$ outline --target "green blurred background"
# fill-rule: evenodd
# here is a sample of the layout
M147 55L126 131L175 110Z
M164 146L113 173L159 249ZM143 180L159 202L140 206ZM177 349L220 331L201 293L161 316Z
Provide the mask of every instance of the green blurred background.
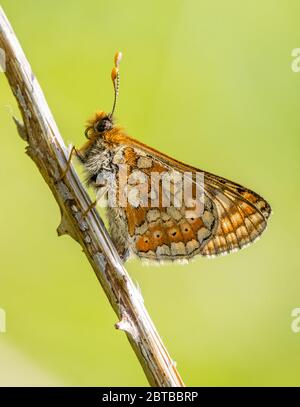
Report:
M299 229L299 192L300 75L291 70L291 50L300 46L299 1L157 1L72 1L2 0L2 5L12 24L40 83L66 142L79 146L84 142L83 127L86 119L97 109L110 110L112 100L110 73L114 51L122 49L121 88L116 117L132 136L178 159L236 181L253 189L270 201L274 211L267 231L256 244L238 253L212 260L198 258L188 265L143 266L137 259L127 263L128 272L141 288L148 309L187 385L229 386L300 385L300 335L291 331L291 310L300 306ZM82 386L147 385L143 372L123 333L113 329L116 318L89 265L79 246L68 237L57 238L55 230L60 220L58 207L34 165L24 154L25 143L18 137L10 113L20 116L5 77L0 74L1 185L0 236L0 307L6 310L8 332L0 334L0 385L71 385Z

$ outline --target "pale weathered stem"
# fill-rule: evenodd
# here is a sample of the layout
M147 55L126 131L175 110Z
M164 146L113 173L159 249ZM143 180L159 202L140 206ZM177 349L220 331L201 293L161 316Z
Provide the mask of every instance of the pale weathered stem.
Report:
M61 210L62 220L58 230L58 234L69 234L81 245L103 289L120 321L116 324L116 328L125 331L130 343L136 354L143 368L149 382L153 386L184 386L183 382L152 321L143 303L143 299L140 292L133 283L123 265L121 260L97 211L92 209L83 217L84 212L92 203L72 164L63 181L60 177L66 167L68 152L40 87L13 31L2 9L0 7L0 46L4 51L6 59L6 75L10 86L17 100L23 119L24 125L15 120L20 135L27 143L27 154L32 158L51 190Z

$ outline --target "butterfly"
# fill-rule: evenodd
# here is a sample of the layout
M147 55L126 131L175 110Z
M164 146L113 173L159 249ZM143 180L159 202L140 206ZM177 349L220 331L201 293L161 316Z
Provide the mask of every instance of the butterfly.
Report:
M124 260L132 253L143 259L158 261L169 260L188 260L197 255L210 256L225 254L238 250L255 241L265 229L272 209L267 201L253 191L226 179L188 165L174 159L128 136L125 131L114 123L113 116L119 89L119 64L122 53L116 53L113 70L111 75L114 87L114 99L112 111L108 114L102 111L97 112L88 122L85 132L87 142L76 153L85 168L88 183L102 196L111 197L110 202L107 206L107 212L111 237L121 256ZM188 199L182 198L189 191ZM184 188L182 179L187 180Z

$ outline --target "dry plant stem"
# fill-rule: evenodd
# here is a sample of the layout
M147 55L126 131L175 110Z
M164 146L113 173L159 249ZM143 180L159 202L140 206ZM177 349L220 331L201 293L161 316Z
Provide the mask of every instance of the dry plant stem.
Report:
M51 190L61 210L62 218L61 223L58 228L58 235L68 234L76 240L82 247L103 289L119 319L116 328L125 331L130 343L136 354L144 370L150 385L167 387L176 386L180 387L184 385L174 363L166 349L144 305L141 294L133 283L123 265L121 260L99 215L96 210L91 209L84 218L83 214L91 202L73 166L71 166L64 179L60 179L67 163L68 153L41 89L14 33L2 9L0 7L0 47L5 51L6 59L6 76L13 93L17 100L24 124L20 123L15 119L20 136L27 142L26 152L36 164L41 174Z

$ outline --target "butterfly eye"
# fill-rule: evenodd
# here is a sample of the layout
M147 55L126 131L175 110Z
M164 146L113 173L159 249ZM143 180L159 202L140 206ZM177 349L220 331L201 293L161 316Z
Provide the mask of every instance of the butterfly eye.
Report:
M109 130L113 127L112 122L109 118L104 118L96 123L94 127L95 129L98 133L102 133Z

